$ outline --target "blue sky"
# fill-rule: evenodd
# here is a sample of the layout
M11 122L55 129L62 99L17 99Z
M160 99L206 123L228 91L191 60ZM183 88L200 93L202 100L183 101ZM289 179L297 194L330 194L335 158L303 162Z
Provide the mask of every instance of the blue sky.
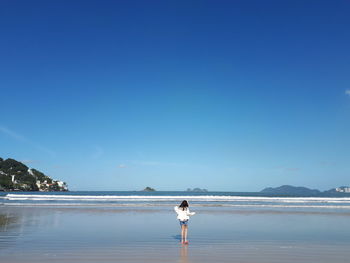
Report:
M350 183L350 76L350 1L289 1L1 1L0 6L0 98L1 104L0 133L0 157L21 160L53 177L67 181L72 190L139 190L149 185L159 190L183 190L189 187L197 187L223 191L257 191L267 186L278 186L283 184L302 185L323 190Z

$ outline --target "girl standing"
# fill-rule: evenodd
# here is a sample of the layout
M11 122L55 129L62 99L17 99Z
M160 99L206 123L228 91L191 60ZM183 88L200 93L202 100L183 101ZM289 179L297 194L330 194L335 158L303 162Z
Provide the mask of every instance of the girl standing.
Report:
M187 238L188 226L189 216L191 216L195 214L195 212L190 212L189 209L189 205L187 201L185 200L183 200L181 204L179 206L175 206L174 209L177 214L177 219L179 220L181 228L181 243L184 244L188 244Z

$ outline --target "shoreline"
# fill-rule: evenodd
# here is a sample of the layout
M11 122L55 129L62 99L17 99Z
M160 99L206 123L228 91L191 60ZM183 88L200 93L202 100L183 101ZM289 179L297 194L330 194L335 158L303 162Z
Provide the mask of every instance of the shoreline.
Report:
M85 204L81 205L71 204L0 204L4 211L7 209L44 209L53 210L57 209L61 210L94 211L116 212L120 211L131 212L141 212L146 211L150 213L166 213L173 211L173 204L169 204L165 205L163 204L156 206L153 203L147 206L143 205L113 204L106 205L94 204ZM228 206L195 205L194 205L191 205L195 210L210 214L276 214L317 215L350 216L350 209L337 209L329 208L325 209L322 206L319 210L300 209L296 209L293 207L278 209L263 208L257 209L250 209L253 207L238 206L234 207Z
M40 194L38 195L47 194L51 195L58 194L69 194L73 195L82 194L86 195L92 193L110 195L120 194L125 195L129 195L132 193L136 195L145 196L161 196L166 193L171 195L192 196L218 196L247 197L258 198L256 197L275 198L350 198L350 193L340 192L332 192L332 193L325 191L318 194L300 194L278 193L266 193L261 191L259 192L245 192L223 191L209 191L205 192L185 191L145 191L141 190L123 191L114 190L110 191L83 190L78 190L74 191L70 190L66 191L0 191L0 196L8 194Z

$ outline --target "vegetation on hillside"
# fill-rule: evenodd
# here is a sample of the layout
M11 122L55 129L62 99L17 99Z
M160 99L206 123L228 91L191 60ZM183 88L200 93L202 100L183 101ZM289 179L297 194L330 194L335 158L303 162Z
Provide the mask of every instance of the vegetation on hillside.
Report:
M66 191L67 187L66 183L53 179L41 172L35 169L30 168L24 164L20 162L13 159L9 158L5 160L0 157L0 190L7 191Z

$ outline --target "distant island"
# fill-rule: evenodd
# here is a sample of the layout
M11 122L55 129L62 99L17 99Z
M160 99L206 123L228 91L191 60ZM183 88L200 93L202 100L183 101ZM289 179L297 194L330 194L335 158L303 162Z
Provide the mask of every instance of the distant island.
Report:
M208 190L206 189L196 188L190 189L192 188L187 188L187 190L185 191L190 192L208 192Z
M279 187L270 187L266 188L259 192L266 194L282 195L297 196L318 196L324 194L330 194L349 193L350 195L350 187L346 186L343 186L336 188L331 189L323 192L317 189L312 189L305 187L299 187L288 185L283 185Z
M26 165L20 162L13 159L9 158L5 160L0 157L0 191L68 191L68 187L65 182L53 179L41 172L35 169L27 167Z
M157 191L155 189L147 186L146 188L141 191L145 191L148 192L152 192Z

